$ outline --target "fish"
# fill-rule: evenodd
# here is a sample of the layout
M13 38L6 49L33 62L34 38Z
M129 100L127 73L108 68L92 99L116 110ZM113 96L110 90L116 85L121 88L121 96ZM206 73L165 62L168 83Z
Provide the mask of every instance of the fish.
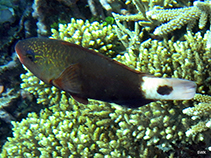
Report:
M84 104L88 104L88 99L92 99L112 103L131 108L137 108L157 100L189 100L194 97L196 90L196 86L195 82L189 80L172 78L161 78L129 68L129 67L103 55L87 48L61 40L36 37L19 40L15 46L15 50L21 63L37 77L44 82L67 92L77 101Z

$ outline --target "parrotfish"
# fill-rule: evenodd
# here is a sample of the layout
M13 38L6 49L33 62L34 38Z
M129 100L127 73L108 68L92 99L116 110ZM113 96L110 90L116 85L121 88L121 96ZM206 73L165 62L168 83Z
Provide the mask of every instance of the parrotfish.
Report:
M20 62L32 72L36 76L43 81L69 93L77 101L84 104L88 104L88 98L113 103L132 108L140 107L155 100L188 100L194 97L196 89L196 84L192 81L183 79L167 78L163 78L155 77L151 75L134 70L118 62L90 49L84 48L78 45L59 40L44 38L35 38L37 37L21 40L16 44L15 49L18 55Z

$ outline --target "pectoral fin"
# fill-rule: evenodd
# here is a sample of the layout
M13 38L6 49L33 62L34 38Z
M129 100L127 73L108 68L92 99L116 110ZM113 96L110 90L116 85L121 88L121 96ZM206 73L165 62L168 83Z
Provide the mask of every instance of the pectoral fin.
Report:
M52 84L61 89L69 92L72 93L78 94L81 93L82 89L81 88L80 71L79 66L78 64L75 64L71 65L64 70L59 76L59 77L53 80L52 79Z

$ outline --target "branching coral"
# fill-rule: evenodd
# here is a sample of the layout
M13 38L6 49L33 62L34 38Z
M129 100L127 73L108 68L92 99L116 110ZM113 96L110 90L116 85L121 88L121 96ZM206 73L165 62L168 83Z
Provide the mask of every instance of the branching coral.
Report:
M169 33L174 30L179 29L183 26L187 24L187 30L191 30L196 23L197 20L199 20L199 28L202 29L204 28L207 22L207 19L209 15L210 17L211 4L208 2L202 2L196 1L195 3L194 1L194 6L177 9L163 9L165 10L159 9L153 9L149 11L146 13L148 17L154 20L158 20L161 23L165 23L155 29L154 34L157 35L163 35Z
M51 87L51 86L46 84L33 75L32 73L28 71L26 74L23 74L20 76L23 81L23 83L21 83L21 88L24 89L30 93L31 93L38 98L37 101L38 104L41 104L50 106L55 104L59 102L57 101L60 100L67 95L66 92L62 91L62 92L58 89L55 87Z
M53 33L51 37L52 38L64 40L73 43L80 45L87 48L94 49L94 50L111 57L116 55L118 53L114 52L119 49L120 44L115 33L115 28L114 30L115 25L110 25L104 26L103 23L96 22L89 23L89 21L88 20L84 21L81 19L76 20L72 17L71 22L72 23L64 24L59 24L59 30L51 29L52 33Z
M139 53L137 51L139 47L143 37L143 32L144 31L140 32L140 28L137 22L135 24L135 30L133 31L131 31L124 26L118 21L116 21L116 22L118 26L118 28L116 25L115 30L119 39L127 50L129 52Z
M106 110L110 107L107 107L103 104L94 103L89 106L85 106L79 105L74 101L74 107L73 112L70 106L65 109L61 109L62 102L58 108L51 107L52 112L46 109L40 113L40 117L34 113L30 113L27 119L22 121L21 123L17 123L13 122L14 130L14 138L8 138L11 143L5 144L5 150L3 150L2 157L8 155L12 156L33 157L59 157L57 156L66 157L101 157L108 154L109 155L112 150L112 145L108 145L114 136L114 129L112 129L112 123L105 124L106 120L103 121L104 118L108 117L109 111ZM107 144L108 146L109 152L105 149L101 148L99 151L99 146ZM16 143L20 144L20 148L14 148L12 143ZM116 153L114 150L113 152L114 156ZM115 142L110 144L115 144Z
M170 8L174 6L175 7L181 7L185 5L186 4L180 5L183 3L178 3L175 1L164 0L158 1L148 0L144 1L134 0L128 0L124 3L129 6L131 7L129 8L134 8L130 5L134 6L135 9L132 10L128 9L127 11L123 12L123 11L119 13L123 14L115 14L119 12L114 13L115 12L113 9L113 16L117 19L121 21L139 21L141 24L143 20L144 21L146 21L142 23L151 22L150 21L146 15L146 12L152 9L156 6L158 5L164 7Z
M186 27L190 30L194 26L196 21L199 20L199 28L203 29L207 22L207 16L210 16L210 3L206 2L195 2L193 7L190 7L173 10L168 9L160 10L155 14L152 14L154 10L150 10L147 14L148 17L143 16L143 14L138 14L130 16L126 15L126 16L114 14L115 19L118 26L116 30L118 37L126 48L128 52L123 55L124 56L118 55L116 59L131 67L144 72L149 72L157 76L169 77L184 78L196 81L198 85L197 91L203 94L211 94L210 79L210 44L211 46L210 30L203 34L198 31L195 35L188 31L184 36L184 41L179 41L174 42L174 39L161 41L149 39L143 42L144 38L144 34L147 30L147 27L141 28L141 32L138 24L143 27L145 23L141 22L152 16L151 18L160 17L156 20L167 22L165 26L171 28L165 33L168 33L173 30L180 28L189 22L188 27ZM207 143L207 146L210 146L210 129L211 125L209 115L209 104L203 100L209 101L208 96L198 97L201 95L196 95L195 99L200 98L204 98L197 105L193 108L188 108L188 110L184 110L184 113L189 112L193 120L183 116L182 121L186 129L186 136L190 139L196 142L199 141L203 141ZM134 31L130 31L128 26L119 22L122 20L131 21L135 21L134 26ZM166 31L161 26L157 28L158 31L155 30L154 34L159 35L163 34L159 30ZM172 23L176 21L178 22L175 28ZM202 117L202 121L197 121L197 119ZM152 26L154 23L147 23ZM196 12L193 12L195 8ZM188 11L181 14L184 11ZM191 15L193 19L190 19ZM190 107L193 104L189 104Z
M132 11L128 10L128 12L126 14L122 13L123 14L118 14L113 12L112 14L114 17L120 30L122 30L123 27L122 26L118 24L121 21L126 25L125 21L130 22L130 21L134 21L139 24L142 28L142 31L145 30L149 31L154 28L153 27L158 25L159 24L151 20L157 16L156 20L162 20L166 22L169 17L169 20L175 18L176 15L180 14L180 12L175 13L175 12L174 8L171 12L171 9L167 10L166 9L162 10L162 8L183 7L189 5L188 2L183 1L182 3L174 1L170 1L166 0L156 1L149 0L147 1L129 0L124 3L128 4L132 4L136 7L135 11ZM166 12L161 15L161 13L159 13L159 11ZM196 14L199 16L197 13L191 11L192 14ZM185 12L186 11L191 9L186 9L184 8ZM159 7L157 6L158 4L159 6ZM181 9L182 11L183 9L183 8ZM127 26L126 26L127 28L129 27ZM172 29L172 27L169 28ZM155 14L153 13L156 12ZM158 15L157 13L158 11ZM171 17L170 15L171 13Z
M210 132L211 128L211 114L210 116L211 110L211 96L206 95L196 94L194 98L197 102L194 105L194 107L189 107L184 109L183 112L185 114L189 116L192 116L191 119L194 120L194 125L192 125L190 129L186 131L186 136L189 137L194 137L199 133L203 131L207 131L209 129Z
M161 22L165 22L169 21L169 22L160 26L154 31L157 36L157 32L169 32L181 27L188 23L187 28L192 28L197 20L200 19L199 24L200 28L204 28L206 23L207 18L201 15L202 11L209 15L209 3L207 2L195 2L194 4L195 6L190 7L186 7L178 9L161 9L161 7L154 6L153 8L147 7L147 3L133 1L133 2L137 9L139 13L132 15L133 14L125 15L121 15L114 13L112 13L116 21L117 27L115 27L116 33L118 37L132 57L131 53L132 54L139 54L139 52L143 50L140 49L141 44L140 43L144 41L144 43L151 40L156 37L150 35L150 31L158 24L150 19L157 18L155 19ZM207 42L207 49L211 44L209 35L208 33L205 35ZM131 21L134 21L134 24L131 28ZM160 28L165 25L166 29ZM182 12L186 15L181 15ZM173 26L174 23L177 26ZM130 29L133 28L133 30Z

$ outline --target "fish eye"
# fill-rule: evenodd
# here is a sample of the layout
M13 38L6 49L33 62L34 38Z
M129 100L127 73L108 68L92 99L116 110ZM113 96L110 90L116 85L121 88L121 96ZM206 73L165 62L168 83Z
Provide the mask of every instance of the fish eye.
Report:
M34 61L35 57L35 55L33 51L31 50L27 50L26 53L26 57L30 59L32 61Z

